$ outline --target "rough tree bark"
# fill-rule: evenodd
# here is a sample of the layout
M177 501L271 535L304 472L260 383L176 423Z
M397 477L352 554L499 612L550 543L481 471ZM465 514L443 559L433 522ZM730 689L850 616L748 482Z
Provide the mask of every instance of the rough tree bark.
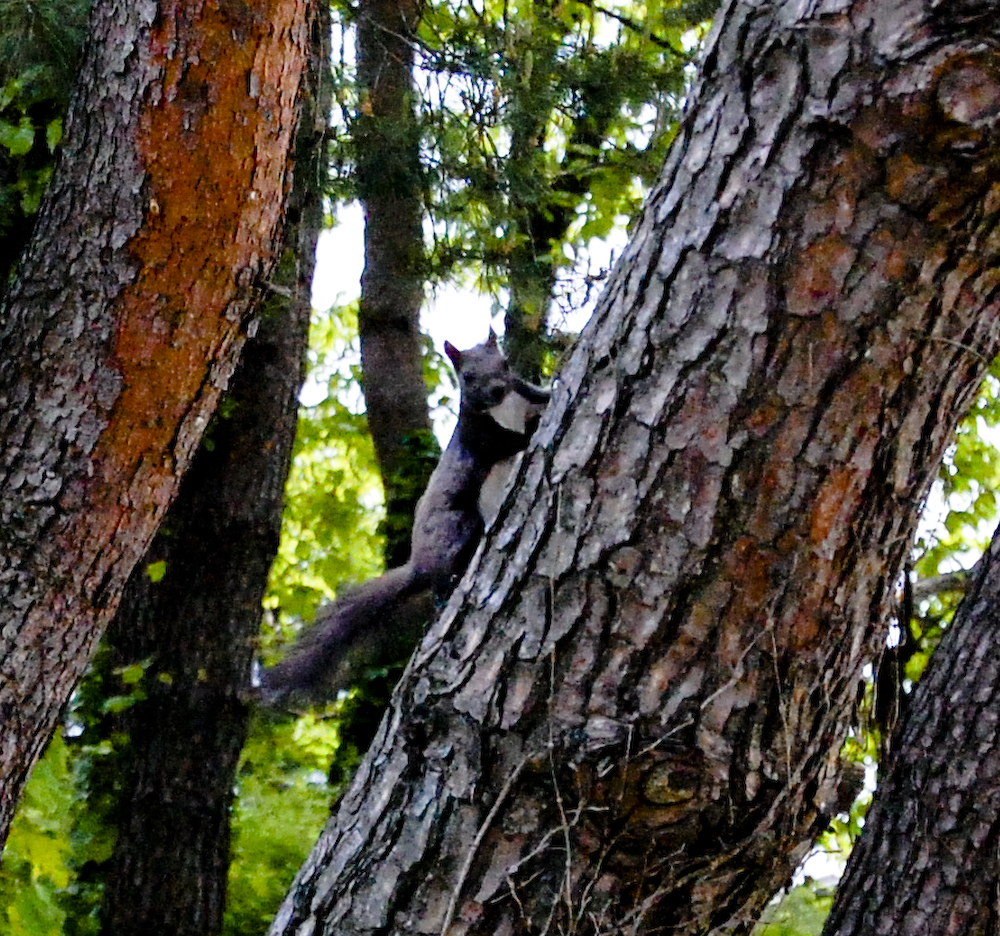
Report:
M273 923L272 933L296 933L743 932L828 820L860 670L884 637L896 579L924 493L951 432L1000 343L1000 138L1000 84L996 2L732 1L722 7L694 103L601 304L562 372L554 400L520 469L519 484L445 613L418 650L373 746Z
M126 667L150 659L143 685L145 698L116 719L116 729L130 740L120 759L116 846L108 868L102 912L104 932L121 936L162 931L183 936L207 936L221 932L230 855L229 827L235 775L249 722L245 699L268 574L278 545L284 487L295 426L301 369L308 331L310 281L294 303L262 321L258 334L247 345L225 398L233 413L218 416L210 431L212 448L200 448L152 545L130 579L109 634L115 664ZM164 563L164 577L153 582L146 570L154 563Z
M102 912L104 932L121 936L166 930L177 936L211 936L222 931L230 856L230 819L237 764L250 722L245 699L270 568L278 547L285 487L295 433L308 337L316 243L323 224L326 163L326 119L331 102L329 7L320 3L312 26L308 72L295 141L295 176L289 199L286 245L272 284L279 290L258 306L259 328L245 348L209 434L211 443L201 445L145 558L134 570L107 636L113 667L127 667L151 659L144 681L145 698L116 718L113 731L130 739L120 758L116 843L107 873ZM163 575L154 582L146 570L162 562Z
M1000 656L996 653L1000 631L1000 535L995 535L990 549L978 566L976 577L914 692L893 742L891 756L881 765L882 777L861 836L852 853L823 936L920 936L955 933L964 936L984 936L1000 931L997 883L1000 879L1000 828L995 821L1000 808Z
M13 804L108 619L135 562L145 550L236 361L245 337L241 326L259 276L269 271L279 235L298 89L308 47L307 0L271 0L251 6L194 1L169 4L99 0L91 16L92 37L69 118L63 159L0 321L0 628L0 842L6 837Z
M365 208L365 262L359 311L363 385L368 417L386 497L387 566L399 566L407 560L413 513L440 452L430 427L419 320L425 273L419 131L413 111L412 84L414 32L421 16L420 0L364 0L359 4L356 41L361 105L353 130L359 196Z

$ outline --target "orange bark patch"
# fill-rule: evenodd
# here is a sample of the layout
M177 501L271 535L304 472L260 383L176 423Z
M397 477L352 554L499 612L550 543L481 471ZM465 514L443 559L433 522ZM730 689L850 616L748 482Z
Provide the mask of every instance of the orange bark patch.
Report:
M829 621L829 615L825 599L821 595L809 594L802 599L789 617L785 617L776 631L776 642L782 651L798 654L806 650L814 649L821 641Z
M758 543L750 537L742 537L734 543L728 558L731 579L738 584L736 607L737 614L745 620L762 618L767 608L767 602L773 591L773 584L775 557L773 551L761 549Z
M818 490L810 526L809 536L810 542L822 560L832 560L834 552L844 537L844 518L852 514L855 502L858 498L858 472L850 467L837 467L829 472Z
M856 258L856 250L838 236L831 236L815 242L805 249L798 257L791 278L791 285L788 296L788 310L792 315L811 316L830 307L840 295L844 281Z
M279 238L298 91L307 53L306 0L221 1L167 5L150 37L150 55L161 65L161 79L149 87L135 144L147 176L143 190L145 226L127 248L139 261L138 278L118 296L118 324L113 356L123 386L93 457L101 482L90 494L96 502L90 525L106 529L127 525L132 506L151 502L163 508L215 404L241 342L240 323L250 301L249 285L271 263Z

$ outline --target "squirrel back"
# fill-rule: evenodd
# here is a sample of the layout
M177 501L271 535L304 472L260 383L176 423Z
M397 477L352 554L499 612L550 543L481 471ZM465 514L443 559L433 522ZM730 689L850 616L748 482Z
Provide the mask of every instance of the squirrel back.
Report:
M284 660L261 674L261 696L267 704L281 704L294 694L314 698L345 688L364 668L396 661L415 645L423 625L430 617L434 598L443 599L464 571L499 503L493 503L505 488L512 461L526 446L550 394L513 374L492 330L487 342L462 352L446 341L445 350L459 375L460 399L458 424L416 507L409 560L321 608L314 623Z

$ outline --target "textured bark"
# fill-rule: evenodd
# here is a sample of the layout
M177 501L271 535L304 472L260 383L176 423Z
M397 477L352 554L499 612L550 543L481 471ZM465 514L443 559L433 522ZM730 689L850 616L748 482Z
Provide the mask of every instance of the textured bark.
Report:
M998 68L996 47L968 37L996 28L996 4L766 2L725 4L693 106L598 310L564 368L551 406L520 469L519 486L445 613L421 645L371 751L276 918L272 933L330 933L743 932L826 823L836 795L837 751L849 725L860 669L883 639L895 580L934 467L1000 338Z
M152 547L134 571L109 636L120 666L152 658L143 684L147 698L122 715L118 728L131 740L124 754L117 816L118 836L108 873L103 912L105 931L123 936L165 930L180 934L209 934L221 932L229 859L229 818L236 765L246 737L248 714L244 701L264 593L280 530L282 497L295 425L300 368L309 323L308 280L303 304L262 323L261 331L245 350L226 401L237 409L212 425L212 450L200 449ZM165 562L165 576L154 584L146 573L147 563Z
M218 418L210 429L212 448L200 448L145 560L135 568L109 634L116 663L122 667L151 659L143 685L146 698L119 717L117 728L130 741L122 756L116 844L108 871L103 910L105 932L119 936L164 931L191 936L221 932L229 861L229 823L236 766L248 727L248 711L244 702L264 592L278 542L284 486L295 427L301 368L308 333L310 280L289 307L262 322L258 335L248 343L225 399L233 414ZM165 575L154 583L146 572L150 563L165 563Z
M5 838L11 811L25 779L116 605L125 582L160 521L238 356L244 337L241 325L259 275L269 272L279 234L296 100L307 48L307 0L275 0L253 5L192 2L169 5L99 0L68 124L63 158L0 322L0 530L0 724L0 840Z
M989 551L979 565L977 576L920 681L893 742L892 759L882 765L882 777L861 836L854 849L823 936L959 934L973 936L1000 932L997 886L1000 875L1000 830L995 819L1000 811L1000 658L996 651L1000 636L1000 535L995 535Z
M275 283L290 296L274 295L262 306L260 327L244 350L207 445L202 444L144 560L135 568L108 634L113 664L123 668L152 659L143 686L147 698L121 714L113 730L130 741L122 756L116 842L107 877L102 915L105 931L120 936L168 930L178 936L208 936L222 931L230 856L230 818L237 763L249 727L244 701L269 573L278 546L284 493L295 433L311 311L310 296L317 238L323 225L326 115L330 109L329 8L320 4L313 24L308 86L301 98L294 183L288 206L288 241ZM146 569L163 562L164 574L154 584Z
M440 452L431 431L423 369L419 313L423 298L424 268L419 132L413 112L412 83L414 33L420 17L421 5L417 0L364 0L359 6L357 30L358 75L362 104L354 126L354 142L358 164L358 191L365 210L365 260L359 312L363 386L369 423L385 491L387 510L387 564L394 567L407 561L412 515Z

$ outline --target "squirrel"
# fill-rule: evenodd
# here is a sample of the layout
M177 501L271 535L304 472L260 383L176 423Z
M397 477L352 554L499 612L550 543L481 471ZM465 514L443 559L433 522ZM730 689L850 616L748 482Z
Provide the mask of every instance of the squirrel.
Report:
M336 599L317 613L316 620L283 661L261 673L260 697L268 705L280 705L293 696L309 699L332 696L367 667L396 661L412 650L437 601L443 601L468 565L488 523L495 517L513 461L526 447L551 393L513 374L492 330L487 341L463 352L445 341L445 350L456 371L460 390L459 416L455 430L416 507L408 561Z

